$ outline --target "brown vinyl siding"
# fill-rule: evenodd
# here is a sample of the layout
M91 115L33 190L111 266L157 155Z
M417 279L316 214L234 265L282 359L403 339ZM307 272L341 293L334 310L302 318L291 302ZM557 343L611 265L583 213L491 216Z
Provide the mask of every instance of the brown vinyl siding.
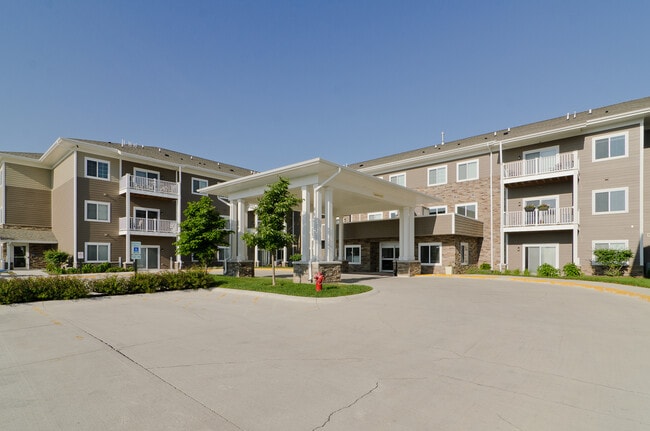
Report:
M51 170L7 163L5 167L6 218L5 223L9 225L21 226L51 227Z
M573 206L573 181L572 177L568 177L567 181L554 183L548 183L540 185L534 185L522 187L512 187L508 189L508 194L506 211L516 211L523 210L523 201L528 199L542 197L549 197L558 196L558 207L569 207Z
M160 180L171 182L177 182L177 172L175 169L163 168L158 167L144 164L140 163L136 163L128 161L122 161L121 177L127 174L134 175L135 168L143 169L147 171L158 172Z
M181 192L181 215L187 207L188 203L200 200L204 195L194 194L192 192L192 178L207 180L209 186L222 182L205 174L182 173ZM220 201L215 195L208 195L219 214L223 217L229 217L230 213L229 206ZM184 216L181 217L184 221Z

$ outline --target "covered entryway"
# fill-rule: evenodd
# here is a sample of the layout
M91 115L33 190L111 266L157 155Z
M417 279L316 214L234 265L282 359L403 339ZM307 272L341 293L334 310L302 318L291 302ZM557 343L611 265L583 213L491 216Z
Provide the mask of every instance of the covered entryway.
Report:
M239 276L239 267L246 266L246 273L252 275L252 260L242 236L248 229L248 212L252 210L269 185L281 178L289 180L289 190L301 199L301 262L294 264L294 275L305 266L309 275L304 279L310 279L315 268L332 267L332 273L339 272L330 277L326 274L328 280L339 280L341 261L345 256L343 231L346 225L342 223L343 216L368 212L395 211L399 212L399 240L390 253L400 263L412 263L412 265L401 265L405 275L414 275L414 267L419 274L419 262L415 260L414 245L414 213L417 206L435 204L439 199L412 189L318 158L308 161L236 179L204 188L202 192L229 198L230 204L230 215L231 229L236 232L231 239L231 255L234 259L227 264L230 274Z
M0 269L7 269L25 270L30 269L45 269L46 265L44 258L45 251L51 249L57 249L57 241L51 230L41 229L0 228Z

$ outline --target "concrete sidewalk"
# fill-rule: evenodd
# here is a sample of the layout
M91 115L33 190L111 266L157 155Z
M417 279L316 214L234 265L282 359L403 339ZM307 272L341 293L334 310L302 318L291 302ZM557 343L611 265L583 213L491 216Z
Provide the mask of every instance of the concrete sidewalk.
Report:
M3 430L171 429L264 430L397 430L460 429L464 430L561 429L584 430L650 430L650 370L650 304L644 300L564 285L466 277L428 277L404 278L359 276L348 281L373 285L373 293L340 299L302 299L217 289L0 306L0 422Z

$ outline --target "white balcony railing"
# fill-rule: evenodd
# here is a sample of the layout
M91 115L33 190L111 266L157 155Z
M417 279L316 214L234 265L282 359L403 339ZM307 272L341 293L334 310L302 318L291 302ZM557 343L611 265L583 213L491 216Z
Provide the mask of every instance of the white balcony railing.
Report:
M576 223L575 207L562 207L560 208L551 208L541 211L537 209L533 211L513 211L505 213L504 222L504 227L529 227L542 226L565 225Z
M128 232L134 234L169 236L174 236L178 234L179 230L178 224L175 220L153 219L134 217L123 217L119 219L119 228L120 234L125 234Z
M120 178L120 193L124 193L127 189L132 192L141 193L160 196L173 197L175 198L179 196L179 183L141 177L128 174Z
M503 168L503 179L510 179L531 176L544 175L567 172L578 168L578 161L577 152L562 153L547 157L542 157L526 160L521 160L512 162L504 163Z

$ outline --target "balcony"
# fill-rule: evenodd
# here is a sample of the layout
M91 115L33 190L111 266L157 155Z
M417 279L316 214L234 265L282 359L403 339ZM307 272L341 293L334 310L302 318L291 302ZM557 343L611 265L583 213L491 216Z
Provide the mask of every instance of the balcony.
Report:
M124 194L128 191L132 193L143 195L177 199L179 196L179 183L141 177L128 174L120 178L119 191L120 194Z
M551 208L541 211L537 209L533 211L512 211L504 213L504 231L508 232L519 231L559 230L566 229L571 229L578 223L577 210L573 207L563 207L559 208Z
M578 171L578 158L577 151L562 153L547 157L542 157L526 160L520 160L503 164L502 175L505 183L510 183L551 179L569 176Z
M119 235L125 235L128 233L138 235L151 236L174 237L179 233L179 226L176 220L169 220L145 218L133 217L123 217L119 219Z

